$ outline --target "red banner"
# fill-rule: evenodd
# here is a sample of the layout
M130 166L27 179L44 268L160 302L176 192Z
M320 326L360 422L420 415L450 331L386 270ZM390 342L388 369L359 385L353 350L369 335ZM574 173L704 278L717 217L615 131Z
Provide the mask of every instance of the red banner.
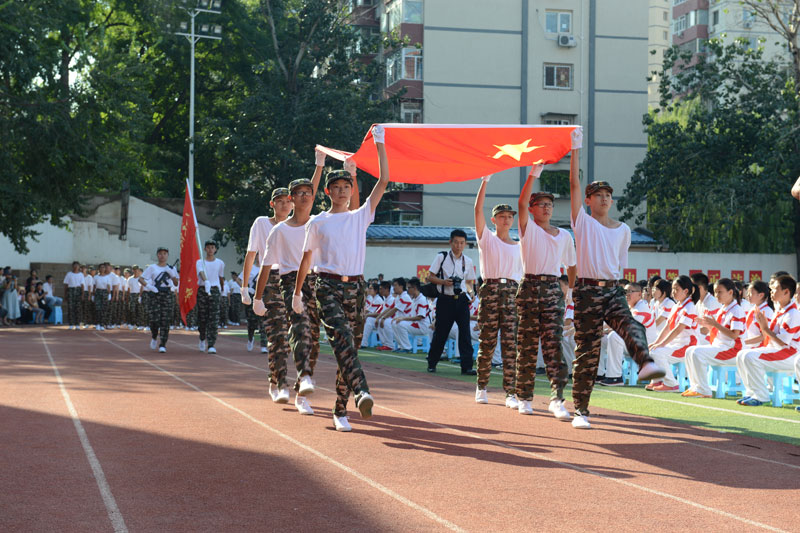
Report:
M637 281L636 276L637 272L635 268L625 268L623 272L623 278L633 283Z
M431 184L471 180L511 168L556 163L571 150L571 132L576 126L511 125L399 124L383 124L385 131L385 143L392 182ZM316 148L341 161L351 155L358 168L377 177L379 173L377 153L370 128L360 147L354 154L321 146Z
M744 281L744 271L742 270L732 270L731 273L731 279L734 281Z
M429 269L430 265L417 265L416 274L421 283L427 283L427 277L429 273Z
M678 269L666 269L666 271L665 276L667 280L671 281L678 277L679 273Z
M198 285L195 266L200 257L200 252L197 237L197 226L190 192L187 182L183 214L181 221L180 244L180 260L181 264L178 295L182 320L186 323L186 315L193 309L196 304Z
M762 271L760 270L750 270L749 275L749 281L751 282L755 281L762 280Z
M659 269L647 269L647 276L648 280L652 278L654 276L660 276L661 274L661 270Z
M695 274L698 273L703 273L703 271L702 270L694 269L690 269L689 271L689 275L690 277Z
M721 277L721 271L719 270L709 270L708 273L708 277L710 282L712 283L716 283Z

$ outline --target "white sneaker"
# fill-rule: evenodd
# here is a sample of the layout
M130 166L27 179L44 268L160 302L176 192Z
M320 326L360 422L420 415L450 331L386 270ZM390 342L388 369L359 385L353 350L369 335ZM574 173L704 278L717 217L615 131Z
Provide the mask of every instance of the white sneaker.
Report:
M205 340L201 340L198 344L198 349L201 351L205 351L206 349L206 342Z
M519 414L528 415L532 415L533 413L531 404L531 400L518 400L518 410Z
M216 354L217 352L215 347L211 346L210 348L209 346L207 353L212 354Z
M590 429L591 425L589 421L587 416L583 415L576 414L572 421L572 427L579 429Z
M158 348L158 352L161 353L166 353L166 348L163 346L162 346Z
M298 395L295 400L295 406L298 410L300 414L305 415L313 415L314 413L313 409L312 409L307 400L306 397Z
M334 414L333 417L334 424L336 431L345 432L349 432L353 430L349 423L347 416L338 417L338 416Z
M515 395L507 395L505 401L506 408L507 407L513 409L518 409L520 401L517 399Z
M130 330L134 330L136 328L132 325L128 325L128 329Z
M475 402L481 404L488 404L488 394L486 390L487 389L484 389L476 388L475 398Z
M372 416L372 408L374 404L374 400L371 395L367 392L362 392L356 399L356 406L359 410L362 418L367 419Z
M556 419L565 421L569 420L571 416L567 409L565 408L562 400L556 400L552 400L549 404L548 409L555 417Z
M278 389L276 400L275 398L275 403L283 404L288 403L290 396L289 390L285 387Z
M269 393L272 400L272 401L277 403L278 397L280 391L279 390L276 386L271 383L270 384L269 389Z
M168 329L173 330L176 328L174 326L169 326L171 327Z
M139 328L135 328L140 331L145 329L144 328L143 326L142 326L137 327Z
M314 385L309 375L303 375L299 380L299 385L298 396L304 396L312 394L314 391Z
M247 343L247 351L249 352L253 350L254 344L254 339L250 339Z
M665 376L665 371L654 362L651 361L644 364L640 370L637 377L638 381L657 380Z
M156 350L158 347L158 343L156 339L151 339L150 345L150 349L152 350Z
M262 345L261 349L261 353L266 354L268 353L268 351L267 347L263 347Z

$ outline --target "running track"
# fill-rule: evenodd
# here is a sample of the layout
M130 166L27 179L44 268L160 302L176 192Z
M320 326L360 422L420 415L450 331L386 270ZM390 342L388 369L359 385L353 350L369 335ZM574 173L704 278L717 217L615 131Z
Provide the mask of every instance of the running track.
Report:
M490 395L490 406L473 403L474 386L436 376L365 363L365 370L376 401L373 418L364 422L351 406L352 434L334 432L331 417L335 365L330 355L321 355L316 374L317 391L311 398L315 416L300 416L292 405L275 405L267 399L266 360L261 354L245 352L243 339L220 336L218 357L196 351L197 334L172 331L166 355L151 352L146 334L117 330L101 333L54 329L3 329L0 354L0 531L501 531L676 530L799 531L797 505L800 494L800 450L792 445L724 434L638 416L593 409L593 429L581 432L547 414L544 396L534 398L535 416L523 417L501 405L501 394Z

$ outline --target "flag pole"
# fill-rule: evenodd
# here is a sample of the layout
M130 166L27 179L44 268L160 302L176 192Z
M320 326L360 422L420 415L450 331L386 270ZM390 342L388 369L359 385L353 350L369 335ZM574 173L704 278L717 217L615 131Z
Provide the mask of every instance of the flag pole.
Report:
M200 256L203 263L203 272L207 281L208 279L205 260L204 250L199 234L199 225L197 221L195 209L193 196L193 192L189 185L189 179L186 180L187 190L189 195L193 218L195 226L195 234L198 245L198 249L200 252Z

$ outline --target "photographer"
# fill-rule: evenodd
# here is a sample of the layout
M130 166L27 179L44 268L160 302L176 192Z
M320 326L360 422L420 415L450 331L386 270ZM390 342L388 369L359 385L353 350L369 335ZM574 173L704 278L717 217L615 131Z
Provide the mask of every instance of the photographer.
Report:
M460 356L461 373L465 375L476 375L477 373L473 368L473 350L471 341L469 303L472 297L472 288L476 277L472 260L462 254L466 244L466 234L463 230L455 229L450 234L450 251L438 253L429 270L428 280L438 286L439 294L436 303L436 317L434 333L427 359L429 372L435 372L451 328L454 322L458 325L458 344Z

